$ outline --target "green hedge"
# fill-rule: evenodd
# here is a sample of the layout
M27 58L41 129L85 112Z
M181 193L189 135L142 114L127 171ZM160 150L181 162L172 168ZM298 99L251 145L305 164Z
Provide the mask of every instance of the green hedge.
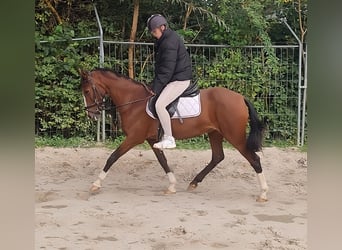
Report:
M203 54L190 54L195 62L194 69L195 77L199 79L199 87L204 88L215 86L222 86L237 91L251 100L262 118L268 118L268 131L265 138L269 141L280 140L295 144L296 138L297 84L297 72L293 72L293 62L287 62L277 63L280 56L269 48L250 51L245 48L225 48L218 51L212 59ZM57 26L53 35L46 38L47 42L41 43L44 38L36 34L35 80L36 101L35 106L35 130L37 136L59 136L64 138L81 137L92 139L96 138L96 131L95 124L87 118L80 89L79 68L92 69L99 66L98 40L78 41L71 41L74 33L70 27ZM146 79L147 83L152 76L151 65L142 71L137 63L135 71L140 79ZM124 63L115 58L106 57L108 67L116 67L108 62L120 65ZM288 78L288 72L292 72L292 80ZM143 55L145 51L138 51ZM124 68L122 73L126 73Z

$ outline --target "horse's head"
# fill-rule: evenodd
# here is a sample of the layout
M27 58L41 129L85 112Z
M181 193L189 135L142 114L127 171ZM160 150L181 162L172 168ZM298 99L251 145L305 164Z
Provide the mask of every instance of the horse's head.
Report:
M99 87L98 84L91 73L87 71L83 70L80 70L81 82L81 87L85 105L85 109L89 118L96 120L99 118L104 105L104 100L105 94L103 88Z

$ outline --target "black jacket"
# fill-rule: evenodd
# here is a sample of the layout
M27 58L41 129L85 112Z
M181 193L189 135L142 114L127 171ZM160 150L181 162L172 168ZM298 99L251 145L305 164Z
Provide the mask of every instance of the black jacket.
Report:
M193 79L192 78L191 60L189 54L186 49L183 42L176 32L168 28L164 32L160 39L156 41L155 46L155 75L154 79L152 83L152 89L158 96L164 87L170 82L178 80L180 81Z

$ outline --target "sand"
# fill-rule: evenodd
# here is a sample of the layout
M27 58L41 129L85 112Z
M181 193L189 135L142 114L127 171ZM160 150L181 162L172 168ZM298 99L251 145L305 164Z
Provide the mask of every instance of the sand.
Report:
M173 170L178 181L176 194L168 195L163 194L169 183L168 179L151 150L133 149L118 160L109 171L100 193L93 195L89 193L90 186L102 169L112 150L100 147L88 148L57 148L45 147L35 149L35 187L36 191L35 206L35 249L80 249L84 250L97 249L101 250L112 249L154 249L230 249L234 250L257 249L307 249L307 154L295 148L282 149L273 147L264 148L260 155L265 175L269 185L268 202L259 204L256 199L259 194L259 185L254 171L243 157L235 149L225 149L225 159L199 185L192 193L186 190L189 183L211 158L211 150L167 150L166 154L170 166Z

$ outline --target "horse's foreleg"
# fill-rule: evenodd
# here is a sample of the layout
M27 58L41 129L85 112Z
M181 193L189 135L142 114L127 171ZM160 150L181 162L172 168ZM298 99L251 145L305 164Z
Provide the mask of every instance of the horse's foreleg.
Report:
M174 194L176 193L176 189L175 186L177 182L173 172L171 170L169 166L168 165L167 160L163 151L155 148L154 149L153 144L157 141L148 139L148 142L156 156L158 160L158 161L164 170L168 177L170 183L168 188L163 192L166 194Z
M126 139L110 156L107 160L105 165L103 169L99 175L98 176L97 180L93 183L91 189L89 190L93 193L97 192L100 190L102 182L105 178L107 175L108 171L110 168L119 158L133 147L139 143L134 143L126 138Z
M211 147L212 151L212 158L209 164L198 174L196 176L193 180L189 185L187 190L190 191L194 190L197 186L199 182L201 182L208 173L220 162L224 159L224 155L222 141L223 143L223 137L219 132L215 131L213 131L208 134Z

